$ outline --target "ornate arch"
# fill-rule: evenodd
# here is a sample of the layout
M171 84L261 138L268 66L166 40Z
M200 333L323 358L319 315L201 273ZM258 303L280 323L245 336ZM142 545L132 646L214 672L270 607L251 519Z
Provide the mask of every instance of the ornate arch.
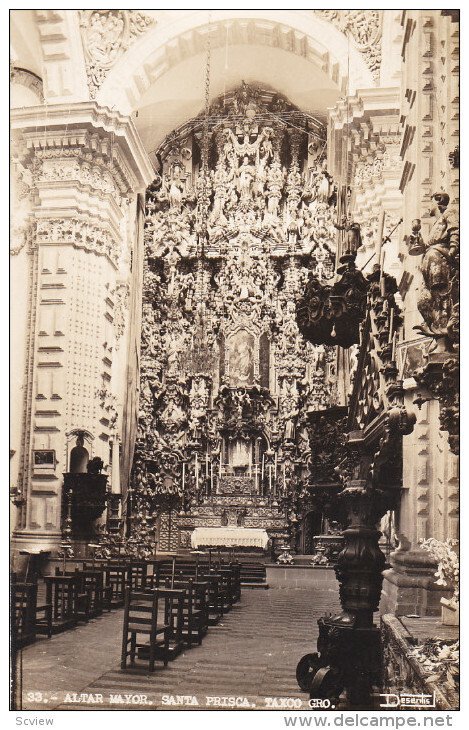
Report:
M128 114L138 108L140 98L155 81L180 62L204 52L206 44L206 34L210 29L212 49L225 45L227 29L237 45L244 44L266 46L280 49L303 58L324 72L339 89L345 90L348 60L350 54L350 91L375 85L373 74L362 51L355 42L350 43L346 35L348 27L341 28L334 20L324 19L312 11L242 10L212 10L210 22L200 24L200 10L185 15L175 22L166 24L156 22L128 47L111 68L107 69L107 74L95 98L100 104L116 108Z

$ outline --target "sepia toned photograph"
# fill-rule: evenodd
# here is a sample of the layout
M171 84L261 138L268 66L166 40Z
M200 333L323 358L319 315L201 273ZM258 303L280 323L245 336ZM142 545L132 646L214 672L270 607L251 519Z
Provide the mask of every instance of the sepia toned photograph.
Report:
M399 715L449 720L459 706L459 9L172 9L10 9L10 163L10 709L32 719L57 711L258 711L276 711L272 721L285 725L327 714L330 727L345 725L343 713L372 711L393 721Z

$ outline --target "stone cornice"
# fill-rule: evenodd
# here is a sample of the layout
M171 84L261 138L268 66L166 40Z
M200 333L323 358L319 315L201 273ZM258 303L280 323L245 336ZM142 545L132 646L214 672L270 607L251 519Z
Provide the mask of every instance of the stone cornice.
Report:
M76 132L104 133L104 146L111 144L118 149L122 156L123 168L127 167L131 172L128 184L133 192L142 192L154 177L154 171L134 124L130 118L108 108L99 106L96 102L82 102L72 105L64 104L30 107L26 109L16 109L11 111L11 130L20 134L28 145L34 147L44 145L44 140L53 141L56 132L60 140L59 144L73 145L72 138ZM68 139L62 139L65 133Z
M355 94L347 99L341 99L333 108L329 109L329 117L335 128L340 129L348 123L363 116L373 116L395 114L399 112L400 104L399 87L389 87L383 88L358 89Z

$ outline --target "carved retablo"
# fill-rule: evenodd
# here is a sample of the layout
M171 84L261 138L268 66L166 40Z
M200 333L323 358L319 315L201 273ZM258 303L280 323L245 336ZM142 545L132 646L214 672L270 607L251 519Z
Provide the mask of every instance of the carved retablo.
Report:
M207 524L208 515L196 520L193 509L202 504L211 504L211 520L217 511L212 504L229 480L246 479L252 499L266 501L263 525L280 530L290 519L276 501L280 494L291 494L302 474L307 474L309 453L305 428L307 412L334 404L335 348L306 344L295 322L296 303L310 274L325 282L332 276L335 256L336 191L325 164L325 131L321 121L301 113L278 94L244 85L212 104L208 119L196 118L171 134L156 153L161 165L158 176L148 190L146 218L139 434L135 453L134 477L142 513L155 515L171 495L175 509L181 508L192 526ZM161 474L160 453L172 453L174 468L166 478ZM259 514L260 505L251 503L250 515ZM295 509L289 515L296 521Z

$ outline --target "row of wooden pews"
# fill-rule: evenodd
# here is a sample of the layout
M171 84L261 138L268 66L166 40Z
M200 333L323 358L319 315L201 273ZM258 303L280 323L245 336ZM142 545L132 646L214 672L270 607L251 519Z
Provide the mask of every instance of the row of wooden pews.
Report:
M236 562L189 561L180 559L140 560L121 557L116 559L87 561L68 569L63 565L54 569L54 574L24 583L14 574L11 581L11 638L13 651L36 640L37 635L51 636L115 609L125 607L122 652L122 666L126 669L128 657L132 667L137 659L148 660L150 671L157 659L162 659L165 664L176 657L183 649L201 643L210 626L216 625L241 597L241 565ZM144 636L147 631L146 641L137 641L138 634Z
M241 598L240 575L239 563L215 564L179 561L169 560L151 561L151 572L147 573L145 590L127 588L126 592L123 634L121 668L135 667L138 659L148 663L148 671L154 671L156 660L161 660L165 666L181 652L184 647L190 648L196 643L200 645L210 626L216 624Z
M94 560L68 570L64 566L56 568L53 575L47 575L42 578L22 581L18 576L12 573L10 585L11 629L12 646L14 650L22 647L35 641L37 635L51 636L74 627L78 624L100 616L103 612L123 607L126 587L137 588L144 588L147 564L126 560L111 561L101 560Z

